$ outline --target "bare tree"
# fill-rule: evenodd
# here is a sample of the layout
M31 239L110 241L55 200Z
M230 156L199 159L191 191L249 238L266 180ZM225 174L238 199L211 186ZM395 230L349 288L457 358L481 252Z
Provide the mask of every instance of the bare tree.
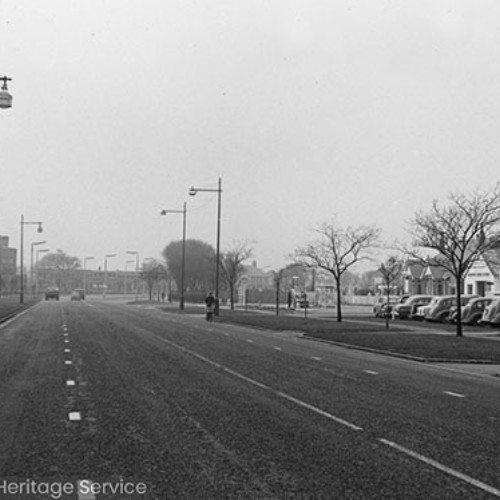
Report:
M390 301L391 289L394 285L398 284L402 275L403 267L403 260L397 258L393 256L389 256L384 264L382 262L378 269L378 270L382 276L383 283L386 289L387 300L386 323L386 328L389 328L390 306Z
M154 260L145 264L140 272L139 276L141 280L145 281L148 287L149 301L152 301L153 291L154 286L166 277L166 268L159 261Z
M246 241L237 241L233 242L229 250L223 253L222 253L220 262L221 266L222 275L228 287L230 296L230 304L231 310L234 310L235 289L244 271L243 262L252 256L253 252L253 249L250 242L245 240Z
M410 224L410 233L414 238L413 243L414 247L421 247L435 250L439 254L434 264L447 270L455 278L456 288L457 312L456 335L460 337L463 333L461 321L461 305L462 283L469 269L482 255L496 247L500 244L500 181L492 188L485 191L476 190L467 194L457 193L449 193L448 198L448 205L442 206L435 200L430 211L426 212L418 211ZM417 250L408 252L413 257L423 260Z
M365 251L378 244L380 229L370 226L349 227L342 228L336 224L335 220L324 222L316 231L319 235L318 239L295 251L295 260L311 267L318 267L331 273L336 283L337 299L337 321L342 322L341 299L341 279L348 269L358 262L368 258Z

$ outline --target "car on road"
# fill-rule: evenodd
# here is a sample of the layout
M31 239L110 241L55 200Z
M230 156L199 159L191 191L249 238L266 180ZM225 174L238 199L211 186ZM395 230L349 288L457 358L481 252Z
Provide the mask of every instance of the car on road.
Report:
M430 322L447 322L449 317L451 308L456 304L456 295L445 295L443 296L435 296L428 305L423 307L423 319ZM478 295L462 295L461 300L462 305L463 305L473 298L478 298Z
M392 312L395 319L407 319L411 318L415 314L418 307L428 304L434 297L431 295L413 295L408 297L406 301L395 306Z
M481 325L500 326L500 297L494 297L492 303L486 307L481 318L479 322Z
M470 300L465 304L462 310L462 315L461 322L465 325L478 325L487 306L491 304L494 298L488 297L478 297ZM450 314L448 320L454 323L456 322L457 311L457 307L453 306L450 311Z
M75 294L75 292L79 294L81 300L85 300L85 291L84 289L78 288L79 289L75 289L74 292Z
M48 287L45 292L45 300L50 300L54 299L55 300L59 300L60 296L59 288L57 287Z

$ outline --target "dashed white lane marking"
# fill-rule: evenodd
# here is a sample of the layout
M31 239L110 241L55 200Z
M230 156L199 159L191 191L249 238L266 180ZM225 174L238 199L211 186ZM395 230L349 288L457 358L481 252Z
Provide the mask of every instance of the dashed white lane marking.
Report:
M250 339L247 339L248 344L249 343L253 343L254 341Z
M278 351L282 351L282 348L278 346L274 346L273 348Z
M68 335L68 333L66 332L63 334L66 338Z
M64 343L69 343L70 342L67 338L66 340L65 338Z
M378 375L378 372L370 370L362 370L366 373L372 375Z
M453 392L449 391L444 391L445 394L455 397L461 398L465 398L466 396L463 394Z
M229 333L226 332L225 335L227 337L229 337Z
M321 357L313 356L312 355L311 359L317 361L321 361L322 358Z
M65 363L67 365L71 365L72 363L72 361L68 360L66 360Z
M383 439L379 439L379 441L393 448L433 467L470 484L491 494L497 497L500 497L500 490L497 489L489 485L464 474L446 466L436 461L390 441Z
M75 386L75 381L73 380L67 380L66 383L67 386Z
M70 353L71 352L70 349L66 348L67 349L64 349L65 354L66 353Z
M236 377L269 392L296 404L313 412L352 429L358 431L362 431L363 429L345 420L335 416L323 410L300 400L283 392L274 389L251 378L244 375L193 351L168 340L155 335L156 338L161 341L204 362Z
M70 412L68 415L70 421L80 421L81 419L81 413L79 412Z

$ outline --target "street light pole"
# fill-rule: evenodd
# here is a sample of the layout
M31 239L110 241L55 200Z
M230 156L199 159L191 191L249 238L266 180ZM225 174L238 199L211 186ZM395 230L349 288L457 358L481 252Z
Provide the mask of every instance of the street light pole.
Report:
M127 254L131 255L135 255L136 259L136 275L135 279L136 297L136 303L138 300L139 278L139 252L137 251L126 251Z
M107 290L107 259L110 258L114 257L117 255L115 254L107 254L106 256L105 254L104 267L104 280L103 295L103 299L105 298Z
M38 221L34 222L24 220L24 214L21 215L21 220L20 224L21 228L20 239L20 303L23 304L24 302L24 253L23 249L24 245L24 225L38 225L37 231L40 233L43 232L42 226L42 222Z
M185 285L184 287L185 277L185 257L186 235L186 201L183 205L183 210L162 210L161 215L166 215L169 213L183 213L183 228L182 253L181 276L181 284L180 305L180 309L183 310L184 308L184 293Z
M189 196L195 196L199 192L217 192L218 194L217 228L216 251L216 261L215 284L215 310L214 312L215 316L219 316L219 278L220 256L220 243L221 221L221 204L222 182L221 177L218 180L218 189L208 189L196 188L192 186L189 190Z
M39 241L37 242L33 242L31 243L30 262L30 270L29 279L30 289L31 295L32 295L34 291L33 282L33 268L34 250L34 246L40 245L46 243L46 241Z
M127 294L127 271L128 273L127 265L130 263L134 263L134 261L133 260L129 260L125 262L125 268L124 285L124 291L125 297Z
M87 294L87 265L86 265L88 260L92 260L95 258L92 256L87 256L89 257L84 257L84 268L83 283L83 287L85 295Z
M38 267L39 254L49 252L49 249L38 249L36 250L35 271L36 278L35 283L35 295L38 296L39 290L39 271Z

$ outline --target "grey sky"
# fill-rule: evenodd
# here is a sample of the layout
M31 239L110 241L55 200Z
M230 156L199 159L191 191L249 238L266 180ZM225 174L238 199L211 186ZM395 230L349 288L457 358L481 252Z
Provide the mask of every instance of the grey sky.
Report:
M157 257L167 242L181 238L181 216L160 217L160 209L179 209L188 201L188 236L215 244L216 194L203 193L189 199L189 185L215 189L219 175L223 179L222 216L222 249L235 240L256 240L255 255L260 265L276 268L286 263L286 255L313 237L312 228L336 213L341 224L378 224L386 242L406 237L403 226L416 210L428 208L433 198L444 198L449 191L492 186L499 178L500 142L500 3L492 0L321 1L259 0L170 1L166 0L22 1L0 0L0 74L14 78L8 87L14 98L12 109L1 111L1 151L0 232L19 244L19 219L43 220L48 249L60 248L74 256L95 256L91 268L102 264L104 254L119 253L109 267L123 266L126 250L138 250L141 257ZM33 228L26 228L26 245L41 238Z

